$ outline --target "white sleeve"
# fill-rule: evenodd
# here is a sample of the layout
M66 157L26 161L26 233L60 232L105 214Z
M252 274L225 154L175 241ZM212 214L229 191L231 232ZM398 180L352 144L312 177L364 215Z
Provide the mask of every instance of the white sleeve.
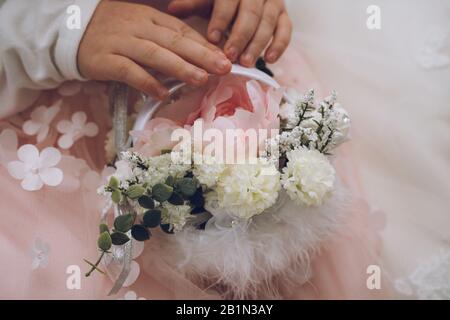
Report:
M77 67L77 56L79 44L86 28L100 0L0 0L0 119L25 109L36 100L41 90L51 89L56 87L66 80L85 80L80 74ZM74 16L68 13L68 8L73 5L78 7L71 7L80 10L80 23L79 28L68 28L68 20Z

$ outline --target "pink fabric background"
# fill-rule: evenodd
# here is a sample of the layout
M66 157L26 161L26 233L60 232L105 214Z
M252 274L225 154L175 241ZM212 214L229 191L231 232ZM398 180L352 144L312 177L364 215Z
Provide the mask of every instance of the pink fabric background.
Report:
M95 193L81 186L78 190L68 193L58 188L45 187L39 192L26 192L20 186L20 182L11 178L5 168L0 166L0 182L2 186L0 197L2 222L0 226L0 253L2 257L0 265L0 298L57 299L104 299L121 297L129 290L135 291L139 297L150 299L193 299L220 298L219 293L205 292L195 286L149 252L145 252L137 261L141 264L141 273L136 283L131 288L124 288L117 296L109 297L105 296L112 284L107 277L95 273L91 278L81 278L81 290L69 290L66 286L66 268L71 265L80 265L83 274L88 268L83 262L83 258L94 260L97 255L96 248L97 226L100 215L100 199ZM288 288L285 298L304 299L387 298L386 284L381 290L368 290L366 286L367 266L377 264L380 251L380 240L377 232L382 226L382 215L371 213L360 184L356 165L352 160L351 142L340 150L336 163L340 176L353 193L353 206L345 226L339 234L325 244L321 253L312 261L313 277L310 283L298 288ZM70 150L70 154L85 161L90 168L99 171L105 166L104 139L110 125L106 96L99 92L92 96L81 92L72 97L64 98L62 110L56 120L69 117L74 111L83 110L88 114L89 121L94 121L100 128L100 134L94 138L81 138ZM280 76L280 81L301 90L318 86L316 80L299 54L291 49L282 61L273 68ZM32 259L30 251L36 238L40 238L50 245L49 264L44 268L31 270ZM0 122L0 129L13 128L19 135L19 146L26 143L35 144L35 137L25 136L21 130L22 123L29 118L30 110ZM45 92L37 105L54 102L59 98L57 92ZM56 144L56 133L53 127L46 141L36 146L40 149Z

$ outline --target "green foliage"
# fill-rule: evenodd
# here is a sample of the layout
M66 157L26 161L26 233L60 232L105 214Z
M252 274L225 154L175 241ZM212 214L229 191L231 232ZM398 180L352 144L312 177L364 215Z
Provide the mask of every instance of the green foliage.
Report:
M154 199L155 200L161 203L168 200L171 196L173 192L173 187L170 186L166 184L160 183L155 185L152 189L152 195Z
M132 229L131 230L132 237L136 240L142 242L150 239L151 235L150 231L144 226L142 225L134 225Z
M154 228L160 225L161 221L161 211L156 209L154 209L146 212L143 217L143 225L148 228Z
M126 193L126 194L130 199L135 200L141 197L146 191L146 190L143 186L139 185L133 185L129 187Z
M115 231L118 231L124 233L128 232L132 227L134 223L135 219L135 215L130 213L130 214L121 215L115 218L114 225Z
M153 209L155 206L154 200L149 196L143 195L138 200L139 205L143 208L146 209Z
M192 178L185 177L177 181L176 184L177 189L181 192L184 196L189 197L193 196L196 193L197 189L197 182Z
M99 237L98 236L97 244L99 248L103 251L109 251L112 245L112 239L109 233L110 232L104 231L106 232L101 233Z
M116 231L111 234L111 239L113 244L117 246L120 246L126 244L129 240L130 242L130 238L124 233Z
M99 233L102 234L104 232L108 232L109 234L109 229L108 225L107 225L103 223L99 225Z

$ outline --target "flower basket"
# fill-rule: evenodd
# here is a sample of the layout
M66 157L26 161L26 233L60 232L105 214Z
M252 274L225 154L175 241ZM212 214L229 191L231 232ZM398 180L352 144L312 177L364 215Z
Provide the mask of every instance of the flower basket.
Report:
M294 137L295 125L280 136L276 142L287 141L299 145L281 157L277 167L285 167L278 172L279 187L270 190L271 182L257 175L264 194L256 192L259 200L253 200L255 208L263 207L261 211L254 215L248 205L243 211L241 207L224 208L217 199L208 202L212 195L220 197L220 191L205 194L206 204L202 203L203 212L195 212L192 198L184 197L179 206L190 204L193 209L189 217L179 229L173 219L157 224L160 228L151 229L152 238L144 250L151 250L151 256L162 260L182 276L203 289L212 289L227 299L266 298L280 298L290 290L305 283L311 277L310 258L319 250L323 241L335 232L347 204L347 196L344 188L334 176L334 171L325 156L331 148L342 142L348 128L342 129L342 123L348 123L348 117L339 110L334 96L325 100L317 110L311 107L313 103L312 92L300 98L281 88L275 80L259 70L233 66L232 76L244 79L251 97L250 84L258 83L269 90L280 90L285 112L288 104L297 108L296 117L303 116L297 123L306 123L302 128L302 136ZM111 179L110 185L105 187L106 193L115 201L115 230L123 228L122 233L139 240L148 240L150 232L141 238L138 232L142 226L152 226L152 217L148 212L154 209L156 204L146 205L144 201L155 196L162 209L178 210L173 204L163 205L171 199L161 199L159 186L140 182L135 185L128 179ZM128 136L126 87L117 84L111 95L116 146L122 161L132 163L148 176L150 162L128 151L139 143L139 136ZM107 247L104 262L109 275L116 281L112 294L120 288L128 278L133 252L133 240L120 245ZM182 83L168 79L165 83L170 89L170 101L161 102L148 98L136 119L133 131L142 131L158 112L174 101L183 101L184 94L190 90ZM198 181L197 190L206 192L205 176L197 175L194 168L194 174L184 172L182 177L175 176L176 184L165 183L170 189L172 198L178 189L183 193L184 182ZM324 125L325 121L313 123L314 116L306 117L307 112L317 112L326 107L316 116L325 120L325 112L334 112L327 137L316 124ZM311 171L304 179L315 180L316 189L300 190L293 180L299 169L301 173ZM233 167L235 178L253 174L250 167ZM221 192L230 195L234 181L224 180ZM127 215L140 224L125 228ZM332 191L327 180L333 174ZM108 228L104 227L103 231L116 238ZM128 181L125 188L119 189L123 180ZM159 220L164 221L164 213L159 212ZM121 215L123 224L117 224L117 218ZM289 123L289 117L281 118L282 122ZM246 181L235 184L240 188ZM240 214L229 214L234 209ZM314 130L309 130L309 125L314 126ZM240 197L239 192L231 194ZM323 197L318 196L323 190Z

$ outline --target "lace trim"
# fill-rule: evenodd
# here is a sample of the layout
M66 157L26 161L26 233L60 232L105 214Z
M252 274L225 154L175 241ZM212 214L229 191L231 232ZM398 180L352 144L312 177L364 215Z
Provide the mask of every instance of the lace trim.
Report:
M434 299L432 300L450 299L450 250L446 249L433 256L428 260L420 264L409 276L397 279L394 283L395 289L401 293L408 296L415 296L420 299L427 300Z
M416 59L420 66L426 69L431 69L444 68L449 66L450 60L448 54L449 41L450 39L449 32L450 30L440 27L433 27L428 30L425 36L422 46L418 51Z

